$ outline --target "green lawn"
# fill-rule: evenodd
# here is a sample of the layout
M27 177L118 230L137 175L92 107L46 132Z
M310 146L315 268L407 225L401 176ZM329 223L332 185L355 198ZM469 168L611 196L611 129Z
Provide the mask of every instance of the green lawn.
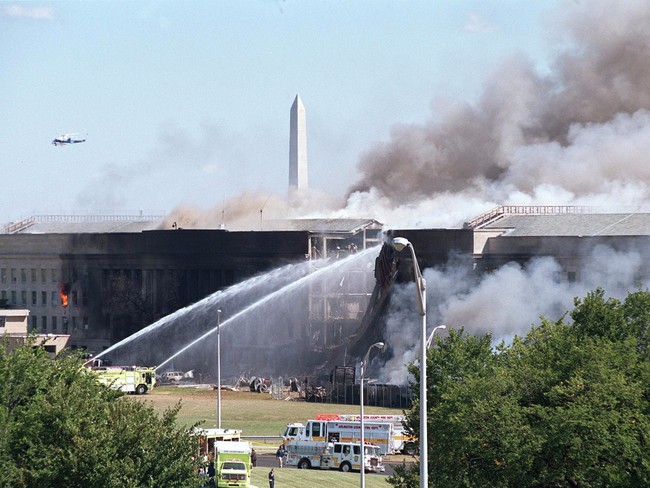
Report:
M221 396L222 414L221 412L222 428L241 429L244 435L277 436L282 434L287 424L293 422L304 422L320 413L344 413L359 414L359 407L354 405L340 405L281 400L273 400L270 394L255 393L248 391L233 392L223 390ZM128 396L129 399L151 402L159 413L180 401L182 406L178 416L178 422L182 425L191 425L198 422L205 428L217 427L217 391L206 389L167 387L157 387L144 396ZM401 414L402 410L367 406L363 410L368 414Z
M357 487L360 485L360 474L356 472L344 473L334 470L302 470L291 468L276 469L275 470L275 484L276 488L298 488L313 487L313 488L334 486L338 488ZM258 467L253 469L252 478L252 484L260 488L264 488L268 487L268 473L271 469ZM386 481L387 476L376 474L366 474L365 479L365 483L367 488L379 487L386 488L390 486Z
M280 436L289 422L304 422L320 413L359 414L359 407L354 405L343 405L312 403L297 400L273 400L270 394L263 394L246 391L235 392L223 390L221 396L222 414L222 428L241 429L244 436ZM181 401L181 408L177 420L180 425L191 425L198 422L204 427L217 427L217 391L206 389L167 387L157 387L146 395L140 396L128 395L129 400L149 402L157 412L161 412ZM359 472L345 473L334 470L300 470L292 468L276 469L275 486L279 488L294 488L336 486L337 488L358 487L360 483L360 476ZM268 473L270 468L257 467L253 469L252 484L260 488L268 488ZM266 440L255 440L254 445L258 453L274 452L277 447L277 438ZM368 473L365 478L367 487L389 487L385 475ZM402 410L366 406L363 411L368 414L402 414Z

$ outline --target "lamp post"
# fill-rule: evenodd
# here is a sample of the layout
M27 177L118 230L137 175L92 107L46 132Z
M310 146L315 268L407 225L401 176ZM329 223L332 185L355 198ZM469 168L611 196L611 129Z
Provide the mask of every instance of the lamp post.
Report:
M413 246L408 239L401 237L396 237L392 239L392 244L395 250L399 252L406 248L410 249L418 294L418 298L419 312L422 318L421 337L420 381L420 433L419 437L420 447L420 488L428 488L427 429L427 407L426 403L427 397L426 366L427 355L426 316L426 282L420 270Z
M220 352L220 323L221 309L217 309L217 428L221 430L221 389Z
M446 329L446 325L440 325L435 327L429 336L429 337L427 340L427 349L431 347L433 340L435 332L439 329Z
M364 449L365 445L364 416L364 401L363 386L365 370L371 350L375 347L381 350L386 345L382 342L376 342L369 347L365 356L360 365L360 453L361 457L360 466L360 487L365 488L365 460Z

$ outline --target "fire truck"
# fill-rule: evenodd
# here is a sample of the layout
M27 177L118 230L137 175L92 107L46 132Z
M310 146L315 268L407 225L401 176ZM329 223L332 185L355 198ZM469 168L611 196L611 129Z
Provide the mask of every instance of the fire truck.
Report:
M295 466L299 469L338 469L345 472L361 469L360 443L344 442L304 441L293 440L286 443L287 456L286 465ZM364 466L366 472L377 473L385 471L381 455L377 446L366 444L364 448Z
M326 414L317 416L315 420L308 420L306 424L298 423L288 424L283 436L285 444L291 440L359 443L361 429L359 416L347 415ZM399 416L364 415L364 440L378 447L381 455L385 455L407 450L407 440Z
M394 433L393 440L393 451L403 453L409 455L415 455L419 448L417 439L408 434L403 424L406 419L404 415L384 414L366 414L364 417L364 431L366 422L388 422L392 424ZM335 420L360 422L360 415L354 414L318 414L315 419L318 420Z
M145 394L155 386L156 380L155 370L151 368L135 366L104 366L100 359L85 363L85 365L92 374L102 383L113 388L124 392L138 394Z

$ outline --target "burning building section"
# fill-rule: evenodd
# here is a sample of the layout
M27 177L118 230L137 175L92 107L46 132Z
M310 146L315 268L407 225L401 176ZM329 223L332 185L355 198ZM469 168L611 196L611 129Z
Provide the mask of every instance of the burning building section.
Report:
M61 306L64 308L68 308L68 303L70 287L69 284L62 284L60 287L59 293L61 302Z
M436 103L436 114L429 123L395 127L389 141L364 152L358 166L361 177L349 189L345 205L332 209L311 193L306 178L306 134L302 102L296 97L290 176L292 204L249 194L233 199L232 210L247 215L246 230L259 225L260 231L226 231L213 208L201 215L176 210L165 219L124 218L110 231L107 223L90 220L74 230L70 222L27 220L14 224L0 236L0 299L10 306L31 306L30 327L46 333L58 332L63 316L71 322L71 345L130 358L122 363L161 364L210 376L215 370L216 309L222 309L224 375L312 375L327 383L330 378L355 383L350 368L376 340L387 343L379 361L369 364L369 372L385 383L406 384L406 365L417 359L418 327L409 256L396 255L387 243L364 255L365 250L381 242L378 234L382 221L412 243L427 282L428 328L441 324L507 340L544 316L556 320L572 307L572 299L599 285L616 297L633 287L648 286L650 214L638 212L650 204L647 157L650 147L650 59L647 55L650 6L642 2L608 2L572 3L559 16L564 34L545 74L536 72L532 63L519 55L499 65L475 103ZM303 215L337 215L351 218L285 220L297 207Z

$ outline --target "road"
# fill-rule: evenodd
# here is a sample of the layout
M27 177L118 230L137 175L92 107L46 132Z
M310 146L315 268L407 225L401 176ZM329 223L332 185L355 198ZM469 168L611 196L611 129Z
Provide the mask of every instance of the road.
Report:
M271 468L272 467L279 469L277 458L273 455L267 454L262 455L258 455L257 463L257 467ZM386 470L382 475L392 475L394 472L392 465L401 463L402 462L386 461L385 459L384 463ZM291 467L281 468L284 469L298 469L292 465ZM375 474L373 473L368 473L369 477Z

